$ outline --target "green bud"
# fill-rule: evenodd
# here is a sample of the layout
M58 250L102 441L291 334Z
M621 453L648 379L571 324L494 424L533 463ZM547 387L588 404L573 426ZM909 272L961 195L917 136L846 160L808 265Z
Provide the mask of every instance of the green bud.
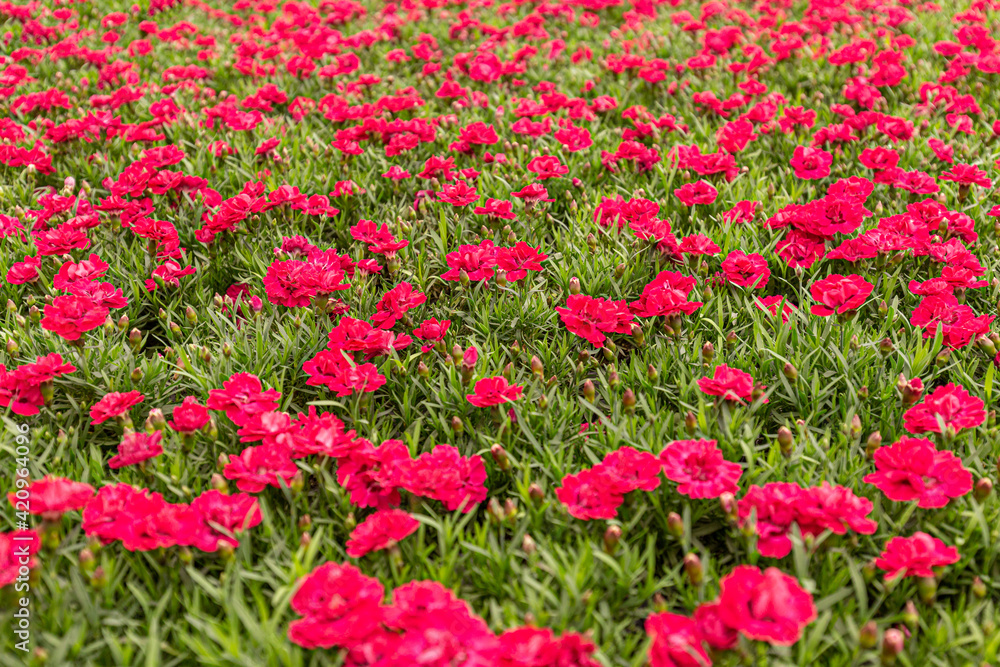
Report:
M583 396L586 401L590 403L594 402L596 398L596 389L592 381L588 379L583 383L582 390Z
M612 555L614 554L620 541L622 535L622 531L620 527L616 525L612 525L607 528L604 534L603 540L604 550L607 554Z
M685 555L683 562L684 569L692 586L700 586L703 580L704 573L702 564L697 554L692 552Z
M669 534L677 539L681 539L684 534L684 527L683 520L679 514L675 512L670 512L667 516L666 521L668 534Z
M860 629L859 638L859 644L862 649L869 650L873 649L877 646L878 640L878 627L876 621L869 621Z

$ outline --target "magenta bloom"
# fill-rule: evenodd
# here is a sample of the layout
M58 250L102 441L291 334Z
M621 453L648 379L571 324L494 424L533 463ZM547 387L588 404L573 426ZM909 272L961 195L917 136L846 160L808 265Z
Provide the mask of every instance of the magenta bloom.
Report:
M476 383L473 394L467 394L467 400L476 407L488 407L518 400L523 392L523 387L509 384L505 377L500 376L481 379Z
M918 434L928 432L941 433L943 423L945 431L950 428L958 431L967 428L975 428L984 422L986 418L983 401L977 397L972 396L961 386L950 383L937 389L926 397L923 402L912 407L904 413L904 427L911 433Z
M858 275L845 276L837 274L833 274L827 278L813 283L809 291L818 304L811 307L810 311L812 314L825 317L835 313L841 315L858 309L863 305L872 291L874 286Z
M796 178L807 180L816 180L824 178L830 174L830 167L833 161L833 154L819 148L796 146L789 164L794 168Z
M161 443L163 431L155 431L151 434L143 432L127 432L118 447L118 454L108 461L108 466L113 469L134 465L156 457L164 452Z
M933 443L925 439L910 438L904 436L895 444L877 449L873 455L877 471L864 477L863 481L877 486L891 500L905 502L917 500L920 508L938 508L946 506L951 498L961 497L971 491L973 486L973 475L963 467L961 459L949 451L937 451Z
M751 375L737 369L731 368L724 364L716 367L712 378L705 377L698 380L699 388L705 393L711 396L718 396L725 400L743 403L747 403L753 401L754 383ZM766 387L760 385L759 390L763 391ZM763 401L767 404L767 398Z
M674 190L675 195L685 206L692 206L700 204L710 204L714 203L718 195L718 191L710 184L702 180L692 183L688 183Z
M944 542L925 533L919 531L908 537L896 537L889 540L880 556L875 562L876 566L886 571L886 577L890 579L900 576L907 577L913 576L926 577L934 577L933 568L946 566L958 562L960 558L957 548L947 546Z
M103 397L90 409L91 425L100 424L109 419L125 416L130 408L144 401L144 395L140 392L135 390L126 393L110 392Z
M773 567L761 572L757 567L741 565L720 580L719 615L724 623L750 639L768 642L774 645L790 646L800 639L803 629L817 617L817 610L811 595L801 587L796 579Z
M663 472L668 479L678 483L677 492L692 498L717 498L724 493L735 493L739 490L738 481L742 471L740 464L726 461L715 440L678 440L671 443L658 455Z
M404 510L392 509L381 510L370 516L353 530L347 543L347 554L352 558L359 558L371 552L388 548L404 539L418 529L420 523Z
M629 334L634 317L623 301L613 301L580 294L568 296L566 307L555 307L569 331L587 340L597 347L603 347L606 340L605 333L616 333Z
M174 430L181 433L191 433L197 431L206 425L209 421L210 417L208 409L199 403L197 397L193 396L186 396L181 405L174 408L172 416L172 421L167 424Z

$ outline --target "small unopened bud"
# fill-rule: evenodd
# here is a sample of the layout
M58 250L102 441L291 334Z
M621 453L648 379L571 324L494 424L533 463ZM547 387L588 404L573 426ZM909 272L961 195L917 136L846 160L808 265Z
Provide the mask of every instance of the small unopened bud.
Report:
M782 371L785 377L789 380L794 382L798 377L798 372L795 366L790 363L791 362L786 362L783 367Z
M539 505L544 499L544 492L542 488L537 483L532 483L529 487L528 492L530 499L535 503L533 504Z
M735 345L738 340L735 332L731 331L726 335L725 343L726 347L731 350Z
M289 484L289 488L293 495L293 496L297 495L301 492L304 487L304 478L301 470L299 470L292 479Z
M623 276L625 272L627 267L624 263L619 263L615 269L614 275L615 279L619 279Z
M645 337L643 327L637 323L633 323L631 326L631 334L636 346L640 347L645 344Z
M935 364L939 367L943 367L947 365L950 361L951 354L951 350L946 349L937 354L935 360Z
M223 343L222 348L222 352L223 356L227 359L231 358L232 352L232 346L228 341Z
M461 285L466 286L470 285L470 277L468 273L465 269L461 269L459 274L459 278Z
M903 621L911 631L916 631L919 621L919 614L915 604L912 600L908 600L905 605L902 615Z
M145 424L146 432L161 431L166 427L166 421L162 411L160 408L154 408L149 411Z
M792 452L794 442L793 439L793 435L790 429L785 426L783 426L778 429L777 438L782 454L788 457Z
M612 368L608 375L608 383L609 387L614 388L618 387L621 382L620 377L616 370Z
M143 376L143 372L141 367L135 367L130 374L130 378L133 382L137 382L141 380Z
M124 331L127 327L129 323L129 319L127 315L123 314L118 320L116 324L118 331Z
M666 600L661 593L655 593L652 599L653 606L654 612L661 613L665 611L669 608Z
M16 356L19 350L19 346L17 342L12 338L7 340L6 347L6 351L9 356L14 357Z
M879 431L874 431L869 436L866 442L865 455L868 460L873 460L875 451L882 445L882 437Z
M544 377L544 368L543 364L540 359L536 356L532 356L530 364L532 375L536 378L540 380Z
M883 642L881 654L881 661L882 665L890 666L896 664L897 657L903 650L905 640L903 632L895 628L890 628L885 631L883 638Z
M626 389L623 394L622 402L625 413L631 415L635 413L635 408L637 401L635 394L631 389Z
M935 577L931 576L929 577L919 577L917 584L918 591L922 602L926 605L932 605L935 599L937 590L937 581Z
M498 526L504 519L504 511L499 501L496 497L491 497L487 505L487 512L490 522Z
M647 368L647 379L651 382L657 381L659 376L658 372L654 366L648 363Z
M224 494L228 494L229 489L227 480L223 476L218 473L213 473L210 479L210 484L211 488Z
M423 378L428 378L430 373L429 367L421 360L418 364L417 371L418 375Z
M93 552L89 548L85 548L80 551L78 558L79 564L82 571L87 574L93 572L96 562Z
M879 350L882 356L885 357L891 354L895 350L894 345L891 339L885 336L880 342L879 346Z
M495 280L498 287L506 287L509 283L506 272L502 270L497 270L494 275Z
M610 555L614 554L620 541L622 535L622 531L620 527L616 525L611 525L606 530L603 539L604 551Z
M738 506L734 495L729 492L724 492L719 497L720 505L724 513L731 524L736 524L738 517Z
M877 646L878 640L878 627L876 621L869 621L860 629L859 638L859 643L861 648L867 650L873 649Z
M684 419L686 432L690 435L693 435L697 427L697 417L693 412L689 410L686 414Z
M697 554L692 552L685 555L683 562L684 569L688 577L689 582L694 586L698 586L702 583L704 574L702 564Z
M859 415L854 414L848 427L848 433L851 440L856 441L860 439L863 428Z
M591 253L596 252L598 245L597 238L591 233L587 235L586 241L589 249Z
M596 398L596 389L592 381L588 379L583 383L582 390L583 396L586 401L590 403L594 402Z
M107 577L103 567L98 566L93 572L90 581L91 585L96 589L102 589L107 583Z
M879 316L882 318L886 317L888 313L888 306L885 300L881 300L878 309Z
M977 501L982 502L986 500L991 495L993 488L993 484L989 478L983 477L976 481L973 490L973 495Z
M706 366L710 366L715 355L714 347L711 342L707 342L703 344L701 349L701 353L703 364Z
M355 516L353 512L349 512L346 516L344 522L344 529L348 531L352 531L357 525L357 521Z
M581 287L580 282L578 278L574 276L570 278L569 285L569 291L571 295L576 295L581 293Z
M491 447L490 451L494 461L499 469L506 472L510 469L510 462L506 451L500 443L494 443Z
M309 547L311 543L311 534L307 531L303 531L300 537L300 547L304 549Z
M457 434L464 432L464 424L459 416L453 416L450 423L452 430Z
M668 534L678 539L682 538L684 534L684 525L682 517L677 512L670 512L667 516L666 521Z

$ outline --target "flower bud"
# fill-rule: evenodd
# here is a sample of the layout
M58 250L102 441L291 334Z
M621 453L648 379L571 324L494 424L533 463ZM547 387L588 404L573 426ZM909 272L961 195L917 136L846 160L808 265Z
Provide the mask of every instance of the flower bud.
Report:
M918 577L917 586L921 601L926 605L933 605L936 596L937 586L937 581L935 577L931 576L929 577Z
M544 375L544 368L543 364L540 359L536 356L532 356L530 363L531 371L533 376L539 380L543 379Z
M647 368L647 379L651 382L656 382L659 376L658 372L654 366L648 363Z
M626 414L631 415L635 414L635 408L637 401L635 394L631 389L627 388L624 392L622 400L623 407Z
M614 275L615 279L620 279L624 274L627 268L624 263L620 263L615 267Z
M430 373L428 366L421 360L418 364L417 371L418 375L423 378L428 378Z
M152 408L148 414L145 424L145 428L147 432L151 433L155 431L163 431L166 427L166 421L162 411L160 408Z
M222 348L222 352L223 356L227 359L231 358L232 352L232 346L228 341L223 343Z
M859 638L859 643L861 648L867 650L873 649L877 646L878 640L878 627L876 621L869 621L860 629Z
M499 469L506 472L510 469L510 462L506 451L500 443L494 443L491 447L490 451L494 461Z
M119 319L116 324L119 331L123 331L128 327L129 319L127 315L123 314Z
M793 435L790 429L785 426L783 426L778 429L777 438L782 454L788 457L792 452L794 443L793 439Z
M692 586L698 586L702 583L704 574L702 564L697 554L692 552L685 555L683 562L684 569Z
M983 477L976 481L973 491L974 498L979 502L983 502L991 495L993 488L993 484L989 478Z
M863 427L860 417L856 414L854 414L848 427L848 435L852 441L857 441L860 439Z
M570 278L569 285L569 293L572 295L576 295L581 293L581 287L580 282L578 278L574 276Z
M783 367L782 371L785 377L789 380L793 382L798 379L798 372L795 366L790 363L791 362L786 362Z
M529 486L528 493L530 498L534 503L536 505L540 505L544 498L544 492L542 488L537 483L533 483Z
M734 347L738 339L735 332L731 331L726 335L725 342L726 348L730 350Z
M714 357L715 353L714 347L711 342L707 342L702 345L701 353L703 364L706 366L710 366Z
M78 560L81 571L86 574L89 574L93 572L96 565L96 560L92 551L88 548L84 548L79 552Z
M496 283L498 287L506 287L509 283L506 272L503 270L497 270L494 275Z
M453 416L450 422L451 427L454 433L459 434L464 432L464 424L459 416Z
M536 552L537 546L535 540L527 533L525 533L522 540L522 549L526 554L530 555Z
M899 630L895 628L890 628L885 631L883 638L883 642L881 656L881 664L887 666L896 664L897 656L902 652L905 639L903 633Z
M633 323L631 326L631 334L635 343L637 347L642 347L645 343L645 337L643 327L637 323Z
M499 500L495 497L489 499L487 506L487 512L490 522L495 525L499 525L502 521L504 517L504 511L500 504Z
M697 417L693 412L689 410L686 414L684 420L686 430L689 435L693 435L695 433L697 426Z
M614 554L620 541L622 535L622 531L620 527L616 525L611 525L605 531L603 539L604 551L610 555Z
M902 616L904 622L911 631L916 631L919 621L919 615L915 604L912 600L908 600L905 605Z
M684 525L682 517L677 512L670 512L667 516L666 521L668 534L678 539L682 538L684 534Z
M592 381L588 379L583 383L582 390L583 396L586 401L590 403L594 402L596 398L596 389Z
M865 455L868 460L873 460L875 451L882 445L882 437L879 431L874 431L869 436L866 443Z
M972 587L972 591L974 596L978 599L985 599L987 592L987 588L985 584L982 579L977 575L973 580Z
M608 383L609 387L614 388L618 387L621 383L619 375L616 370L612 367L608 375Z
M301 492L304 487L304 479L302 471L298 470L292 479L289 484L289 488L293 496L297 496Z
M950 363L951 352L948 348L940 352L935 359L935 363L937 366L942 368Z
M138 382L142 379L143 375L143 370L139 367L135 367L132 371L130 375L130 379L134 382Z
M592 232L587 236L586 240L589 251L592 253L596 252L598 245L597 239Z
M734 495L728 492L724 492L719 497L720 505L729 522L732 524L736 524L738 517L738 506Z
M90 584L96 589L101 590L107 583L107 577L103 567L98 566L93 572L90 579Z
M459 275L460 284L467 287L470 283L470 277L468 273L465 269L461 269Z
M19 344L12 338L8 338L6 345L6 351L8 355L15 358L19 350Z

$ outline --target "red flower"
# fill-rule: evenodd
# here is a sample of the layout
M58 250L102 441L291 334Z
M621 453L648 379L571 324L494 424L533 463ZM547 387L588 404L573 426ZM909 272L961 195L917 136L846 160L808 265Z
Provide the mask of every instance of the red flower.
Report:
M833 161L833 155L827 151L817 148L797 146L794 151L790 163L794 170L797 178L808 180L816 180L824 178L830 174L830 167Z
M69 341L76 341L86 332L99 327L104 324L109 312L108 308L90 298L72 295L55 297L51 304L44 306L44 316L41 321L42 328L53 332Z
M731 368L723 363L715 368L713 378L704 377L698 380L699 388L708 395L721 397L723 400L747 403L754 401L753 395L755 390L752 375L739 370ZM762 392L767 387L761 386L756 389ZM764 398L764 403L769 402Z
M801 587L796 579L772 567L762 572L754 566L741 565L720 580L719 615L724 623L750 639L767 642L773 645L790 646L800 639L803 628L817 618L817 611L811 595Z
M213 389L209 391L209 397L207 403L207 409L225 411L227 416L237 425L241 426L247 423L248 419L254 415L273 410L280 406L277 400L281 397L281 393L274 389L263 391L261 383L257 376L246 373L238 373L231 376L229 380L223 382L223 389Z
M771 273L765 259L757 253L747 255L740 251L731 251L722 263L721 267L727 281L737 286L750 287L754 289L763 289L767 284Z
M24 490L28 493L27 511L31 514L40 515L49 520L58 520L64 512L82 509L96 492L91 485L64 478L46 476L41 479L30 483ZM7 495L11 505L19 509L25 509L18 506L18 497L12 492Z
M529 271L543 271L541 263L547 259L548 255L541 253L539 247L533 247L522 241L511 248L496 248L496 263L498 267L506 272L506 279L511 282L515 282L527 277Z
M494 145L500 141L494 129L493 125L487 125L482 122L476 122L460 129L459 134L459 140L471 145Z
M210 417L208 409L199 403L197 397L193 396L186 396L181 405L175 407L172 414L172 421L168 423L172 430L182 433L192 433L201 429L209 422Z
M311 386L325 386L339 397L348 396L354 393L366 393L375 391L386 383L386 378L378 372L377 367L372 363L356 364L347 358L342 350L324 350L302 364L304 372L310 376L306 383Z
M986 172L973 165L967 164L959 163L952 165L950 170L943 173L940 177L940 180L951 181L967 187L974 184L988 189L992 187L991 181L988 177Z
M229 462L223 470L223 476L227 479L236 481L237 488L248 493L258 493L268 486L272 486L276 488L287 487L298 472L298 468L291 457L291 450L286 446L274 444L247 447L238 455L229 455Z
M487 477L484 463L481 457L477 455L466 457L461 455L456 448L448 445L437 445L431 452L427 452L412 460L401 462L397 470L397 481L400 486L415 495L441 501L450 512L460 509L464 513L468 513L487 497L487 489L484 484Z
M364 439L343 458L338 459L337 481L349 492L351 502L363 508L372 507L383 509L398 505L401 499L398 490L397 476L398 468L403 462L410 460L410 454L405 444L398 440L386 440L378 447Z
M631 333L631 324L634 317L623 301L613 301L580 294L568 296L566 307L555 308L569 331L587 340L597 347L603 347L606 340L605 333L616 333L627 334Z
M688 183L674 190L675 195L685 206L692 206L700 204L704 205L714 203L718 195L716 188L702 180L692 183Z
M425 353L434 348L434 343L443 340L451 324L451 320L445 320L441 322L434 318L423 321L419 327L413 330L413 335L421 340L429 341L429 343L422 346L421 351Z
M720 252L720 248L708 237L702 234L697 234L682 238L679 243L678 250L681 254L690 255L714 255Z
M38 531L19 530L6 533L0 533L0 589L14 583L23 572L22 568L34 569L38 564L38 559L34 557L41 547L41 540Z
M151 278L145 281L145 286L148 291L155 291L161 283L165 287L171 287L176 288L180 286L179 278L196 273L196 267L189 266L182 268L178 263L172 260L169 260L152 271Z
M144 401L144 395L138 391L130 391L125 393L113 392L107 394L90 409L91 425L100 424L109 419L126 415L130 408Z
M684 616L664 612L649 616L645 623L645 629L651 640L649 651L649 667L709 667L712 663L704 649L701 637L693 619Z
M549 628L538 628L526 626L505 631L499 638L500 644L499 660L495 667L600 667L600 664L590 657L596 650L595 644L581 635L569 632L557 637Z
M833 274L827 278L813 283L810 288L811 295L819 304L811 306L810 312L814 315L827 316L834 314L843 315L858 309L863 305L873 289L873 285L857 275L844 276L839 274Z
M401 541L418 529L420 523L405 511L394 509L388 509L375 512L353 530L347 543L346 554L352 558L360 558L371 552L386 549Z
M645 286L639 299L629 304L629 310L639 317L654 317L661 316L672 318L683 314L690 315L703 305L702 302L694 302L688 301L688 295L696 284L696 279L679 273L668 271L662 271L649 283Z
M477 381L473 394L467 394L467 401L477 407L488 407L518 400L523 392L523 387L509 384L503 376L485 378Z
M549 155L543 155L532 159L526 167L527 171L536 174L537 180L542 180L552 178L558 178L569 173L569 167L561 164L557 158Z
M717 498L724 493L735 493L739 490L738 481L742 471L740 464L726 461L715 440L678 440L670 443L658 456L663 472L668 479L678 483L677 492L695 499L708 498Z
M490 280L494 273L494 267L497 261L496 256L497 252L491 240L485 239L478 245L462 245L457 250L447 254L446 259L449 270L440 276L445 281L457 281L461 279L461 272L465 271L470 281Z
M549 202L554 200L548 197L548 193L545 187L537 182L533 182L523 188L519 191L511 193L512 197L523 199L529 206L541 201Z
M891 500L905 502L917 500L920 508L936 508L945 507L951 498L961 497L971 491L973 486L973 475L963 467L961 459L949 451L937 451L933 443L925 439L903 437L893 445L875 449L874 460L878 472L864 476L863 481L877 486Z
M967 428L975 428L984 422L986 418L983 401L977 397L972 396L960 385L950 383L937 389L926 397L923 402L912 407L904 413L904 428L911 433L918 434L928 432L943 433L939 418L945 430L951 429L958 431Z
M71 285L77 282L91 282L106 274L110 267L107 263L103 262L98 255L91 253L89 259L76 263L68 261L62 265L53 280L53 287L60 290L68 290Z
M780 295L770 296L771 297L756 298L755 302L758 308L768 313L773 317L777 317L780 310L783 325L789 322L789 317L797 310L790 305L786 297Z
M12 264L6 275L5 279L9 284L16 285L35 282L39 278L38 269L41 265L41 261L39 257L25 256L24 262L19 262Z
M426 302L426 294L415 291L410 283L402 282L385 293L376 305L376 311L371 318L372 324L381 329L391 329L399 318L403 318L408 311Z
M875 560L876 566L886 571L886 579L892 579L899 576L906 577L916 576L921 577L935 577L933 568L946 566L958 562L960 558L958 550L954 547L949 547L942 541L923 532L918 531L909 537L895 537L889 540L879 558Z
M756 207L762 203L758 201L745 200L739 202L730 209L722 213L723 220L728 223L735 224L739 224L751 222L755 215Z
M708 645L717 650L730 650L737 647L739 640L739 632L725 623L721 617L721 606L719 601L701 604L695 609L694 620L699 634Z
M641 452L631 447L625 446L606 455L602 462L592 468L609 481L611 489L617 494L623 495L636 490L652 491L659 487L661 481L660 477L661 465L658 459L649 452Z
M216 552L221 544L235 549L240 544L235 535L261 523L262 519L258 501L251 496L243 493L229 495L213 489L203 493L191 501L190 508L200 518L201 526L192 545L206 552Z
M568 475L563 478L561 487L557 488L555 492L556 496L566 507L570 515L582 520L601 519L613 519L617 514L617 509L623 501L623 495L618 492L613 479L607 470L599 466L592 469L586 469L574 475Z
M441 191L436 195L439 200L451 204L456 207L462 207L477 201L479 197L475 187L470 186L464 181L458 181L454 184L448 184L443 186Z
M143 432L130 432L125 433L122 441L118 446L118 454L108 461L108 466L113 469L134 465L156 457L163 453L163 448L161 444L162 431L155 431L151 434Z
M518 218L513 212L513 206L512 202L505 200L500 200L488 198L483 206L477 206L474 210L474 214L479 215L485 215L495 219L510 220L514 220Z
M289 638L292 642L309 649L356 645L375 631L382 619L381 607L384 596L384 589L377 579L363 575L360 570L352 565L327 562L299 580L296 591L291 600L291 608L304 617L291 623L289 627Z
M51 353L43 357L37 357L36 362L23 365L11 371L7 371L6 367L0 363L0 406L9 407L14 414L25 416L37 414L40 407L44 406L51 398L52 380L64 374L73 372L77 369L69 364L63 364L62 357L57 353Z

